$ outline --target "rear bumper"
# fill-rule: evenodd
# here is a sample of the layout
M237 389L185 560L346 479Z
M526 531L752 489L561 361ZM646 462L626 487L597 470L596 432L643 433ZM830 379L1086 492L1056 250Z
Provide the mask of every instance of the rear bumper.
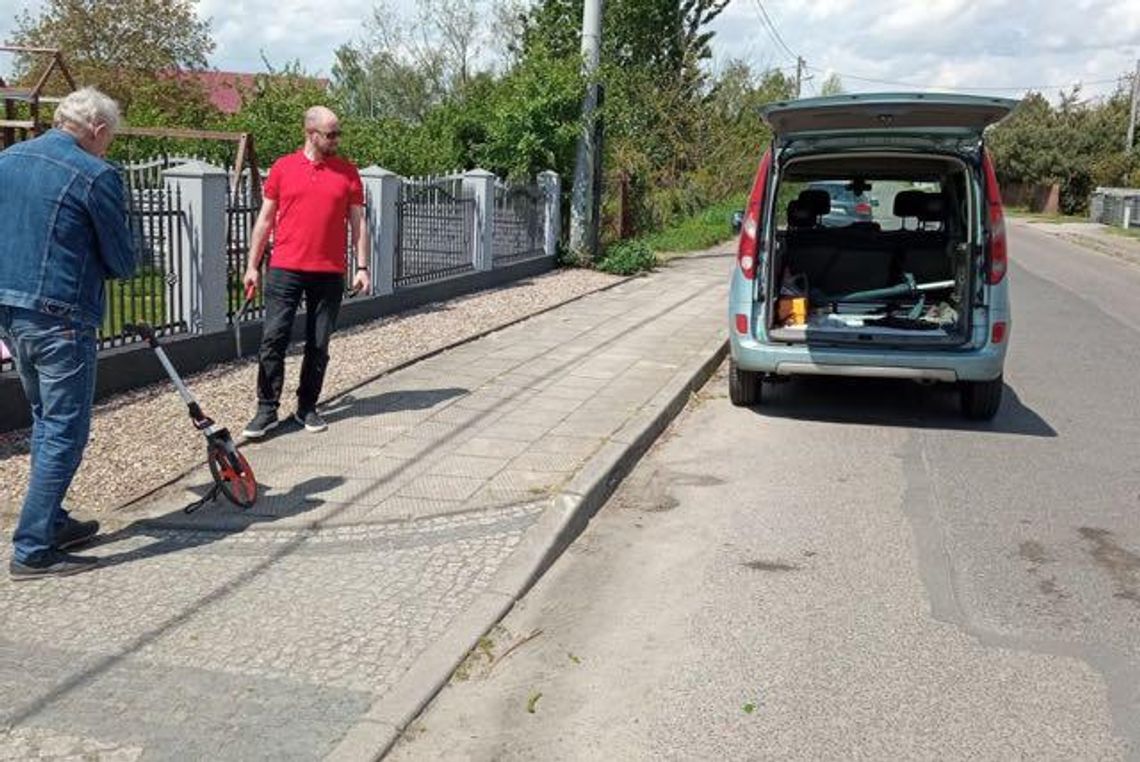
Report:
M867 350L811 347L804 345L770 344L732 331L730 337L731 356L742 370L785 376L800 375L825 375L941 381L990 381L1002 374L1007 343L995 345L990 343L979 349L925 350Z

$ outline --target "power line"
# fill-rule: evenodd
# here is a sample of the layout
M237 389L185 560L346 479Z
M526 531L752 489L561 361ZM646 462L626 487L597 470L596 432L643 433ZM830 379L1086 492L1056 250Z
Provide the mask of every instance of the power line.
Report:
M768 33L778 45L787 55L793 59L800 57L786 44L764 6L762 0L754 0L756 7L760 10L762 24Z

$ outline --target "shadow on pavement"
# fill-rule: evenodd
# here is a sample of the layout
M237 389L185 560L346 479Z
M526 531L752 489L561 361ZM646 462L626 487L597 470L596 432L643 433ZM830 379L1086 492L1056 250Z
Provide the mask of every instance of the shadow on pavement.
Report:
M100 535L95 543L75 552L82 554L91 550L139 538L149 538L154 541L122 552L100 557L100 567L105 568L208 545L255 525L271 522L302 514L322 505L324 501L311 495L324 493L344 483L343 476L315 477L295 485L286 493L268 495L248 510L237 507L221 496L188 515L182 508L160 516L140 519L118 530ZM208 493L211 484L204 484L190 490L200 497ZM259 482L259 487L264 491L268 486Z
M452 387L446 388L411 391L395 391L385 392L368 397L358 397L350 393L321 408L321 414L328 423L355 417L365 417L395 412L430 409L448 400L468 394L469 390L465 388Z
M320 414L328 424L354 417L363 417L404 411L429 409L447 400L471 393L467 388L454 387L428 390L384 392L370 397L358 397L351 392L318 407ZM282 437L298 432L302 427L293 417L293 412L285 412L279 426L260 438L245 441L241 447L255 448Z
M1058 436L1057 432L1033 410L1022 403L1015 390L1007 383L1004 388L1002 404L993 421L971 421L961 417L957 388L951 385L922 386L911 381L843 378L813 378L807 377L776 383L764 382L760 404L753 411L761 416L855 424L987 432L1049 438Z

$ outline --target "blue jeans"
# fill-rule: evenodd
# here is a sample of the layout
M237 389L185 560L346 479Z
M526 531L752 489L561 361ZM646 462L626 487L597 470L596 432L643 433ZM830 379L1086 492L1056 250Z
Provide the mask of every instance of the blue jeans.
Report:
M0 305L0 336L11 350L27 398L32 408L31 471L27 493L13 538L15 561L32 563L52 555L55 535L67 523L68 515L61 505L81 460L88 439L96 373L96 332L94 327L31 310Z

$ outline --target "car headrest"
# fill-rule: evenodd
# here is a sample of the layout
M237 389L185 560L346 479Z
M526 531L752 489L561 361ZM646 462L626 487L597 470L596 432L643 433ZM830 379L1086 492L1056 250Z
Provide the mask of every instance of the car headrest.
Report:
M796 199L789 202L787 208L787 214L788 226L791 228L810 228L815 224L817 217L810 208L806 207L800 200Z
M946 207L946 200L942 195L938 194L926 193L923 205L919 212L918 217L922 222L940 222L944 220L944 215Z
M893 214L897 217L913 217L924 222L940 221L944 220L945 200L942 195L915 190L906 190L896 194L893 205Z
M798 201L813 214L817 216L828 214L831 208L831 202L829 193L823 189L813 188L808 188L801 191L798 197Z
M905 190L897 193L894 198L893 205L893 214L897 217L918 217L924 205L924 198L926 195L923 191L913 190Z

